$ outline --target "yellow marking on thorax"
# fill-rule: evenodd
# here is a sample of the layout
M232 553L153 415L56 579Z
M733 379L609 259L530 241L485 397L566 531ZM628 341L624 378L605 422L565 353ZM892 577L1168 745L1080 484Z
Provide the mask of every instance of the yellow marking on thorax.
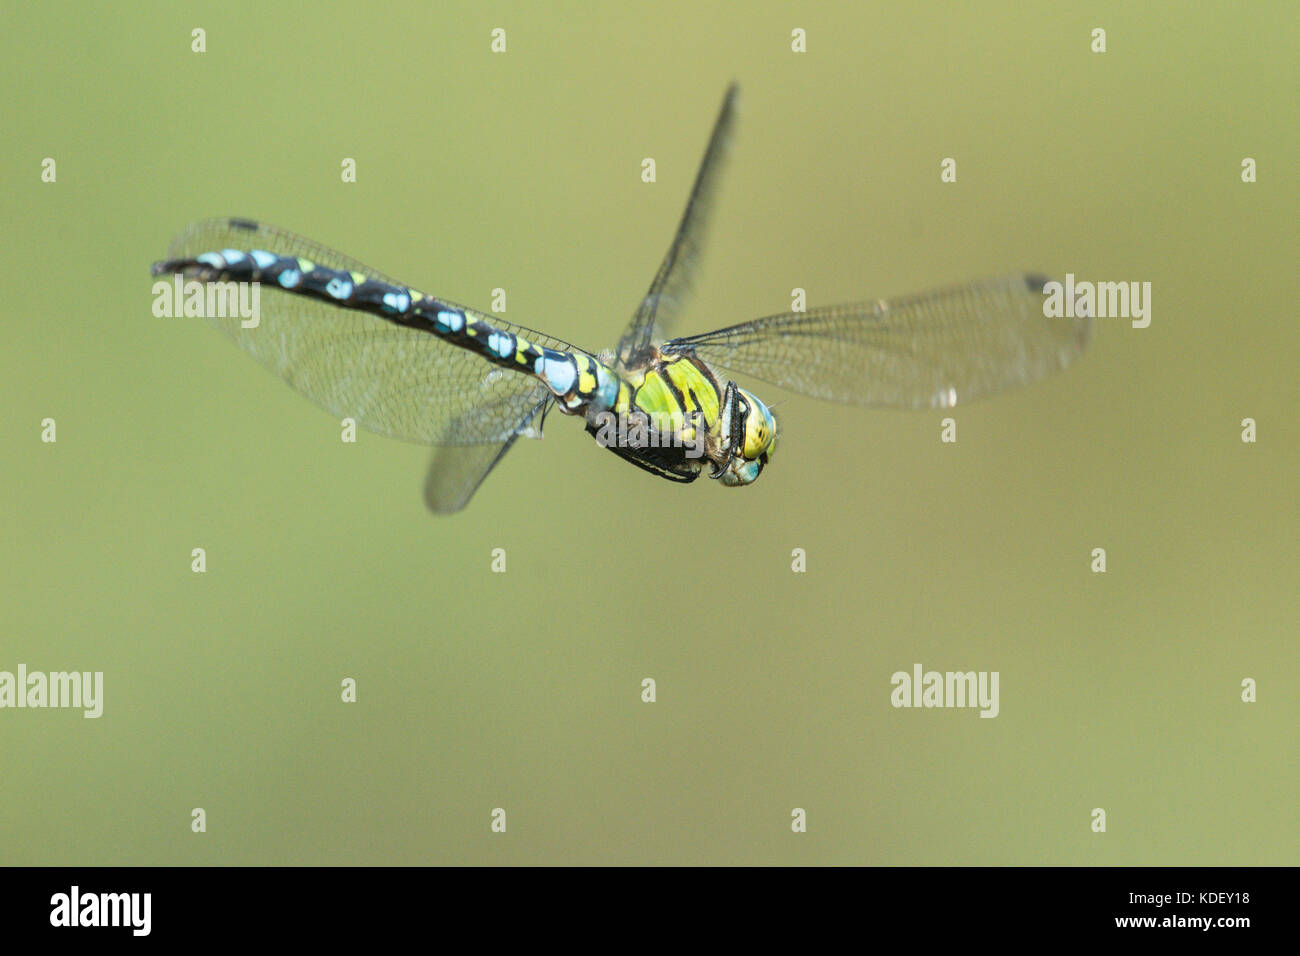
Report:
M627 381L620 379L618 393L615 404L614 411L621 414L625 415L631 410L632 396L632 389Z
M700 410L699 406L692 396L699 379L698 371L688 362L680 359L665 365L663 371L666 376L682 395L682 404L685 412L689 413Z
M299 258L298 261L299 268L304 274L315 270L317 264L307 258Z
M360 285L364 284L368 277L364 274L359 272L350 272L350 275L353 281L354 285Z
M664 371L682 394L687 413L699 411L708 423L716 422L719 411L718 395L714 385L695 364L684 357L680 358L665 364Z
M636 394L636 404L641 410L652 413L668 413L677 409L677 405L671 393L658 372L651 372L644 376L643 381L637 389Z

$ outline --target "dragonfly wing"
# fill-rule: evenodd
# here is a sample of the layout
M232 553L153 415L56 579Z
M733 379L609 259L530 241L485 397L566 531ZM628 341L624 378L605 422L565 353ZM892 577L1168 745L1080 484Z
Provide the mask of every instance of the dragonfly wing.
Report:
M635 364L653 342L663 338L662 330L678 311L690 287L696 262L702 251L707 223L717 189L722 163L734 125L735 105L738 89L734 83L727 91L684 213L673 241L651 285L619 343L618 356L625 366Z
M512 414L516 419L515 429L504 441L473 444L445 444L434 453L424 490L426 504L434 512L444 514L456 512L464 507L491 471L510 449L518 438L527 433L533 421L553 399L548 390L540 385L532 394L502 399L509 409L473 410L464 419L471 419L476 415L488 414L494 421ZM459 420L452 425L452 432L463 427L476 434L480 427L470 421Z
M676 339L662 346L666 352L692 350L703 360L809 396L856 405L897 408L947 407L1037 379L1068 366L1084 351L1092 329L1090 318L1052 318L1044 316L1044 277L1021 275L981 280L898 300L829 307L762 318L710 333Z
M239 346L311 400L339 417L352 417L365 428L384 435L427 444L499 444L513 438L524 406L534 404L541 384L530 375L496 367L430 333L390 323L377 316L284 291L262 283L257 327L245 328L239 316L209 320ZM404 284L341 254L286 231L245 220L217 219L191 224L169 246L168 259L182 259L222 249L255 250L307 258L330 268L346 270L400 286ZM553 349L579 351L559 340L458 305L468 315Z

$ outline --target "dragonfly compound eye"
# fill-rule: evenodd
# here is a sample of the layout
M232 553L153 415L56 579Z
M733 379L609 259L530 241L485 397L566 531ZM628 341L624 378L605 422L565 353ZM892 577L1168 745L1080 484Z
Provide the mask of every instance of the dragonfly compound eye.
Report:
M745 460L753 461L770 454L776 438L776 424L770 409L750 393L741 389L748 411L744 424L743 444L740 453Z

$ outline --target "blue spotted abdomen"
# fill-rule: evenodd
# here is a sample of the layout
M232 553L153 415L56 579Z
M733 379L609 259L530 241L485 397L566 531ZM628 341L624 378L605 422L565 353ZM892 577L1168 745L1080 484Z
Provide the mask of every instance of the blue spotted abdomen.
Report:
M535 344L514 333L496 327L483 316L423 293L362 273L329 268L302 257L284 256L263 250L226 249L155 264L154 275L178 273L203 281L258 282L289 294L309 296L343 308L367 312L398 324L429 332L496 365L540 378L555 395L565 411L576 414L590 407L611 408L618 394L617 378L610 370L585 353L559 351Z

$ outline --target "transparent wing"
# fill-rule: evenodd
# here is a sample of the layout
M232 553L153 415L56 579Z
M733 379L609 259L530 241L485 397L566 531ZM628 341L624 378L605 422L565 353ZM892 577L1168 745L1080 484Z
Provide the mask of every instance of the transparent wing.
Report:
M697 336L676 339L662 346L666 352L693 350L703 360L809 396L857 405L902 408L947 407L1037 379L1071 365L1085 349L1092 325L1089 318L1049 318L1044 315L1043 277L1021 275L983 280L897 300L829 307L768 317Z
M695 265L702 251L708 218L717 189L722 163L734 124L735 104L739 88L733 84L727 91L676 235L651 285L619 343L618 356L623 365L633 365L653 342L663 338L663 329L677 313L690 287Z
M518 438L527 433L533 421L553 399L544 387L532 396L512 397L509 412L503 409L499 412L503 418L510 414L517 415L516 427L510 436L501 442L469 444L444 444L435 451L424 488L425 502L432 511L442 514L452 513L463 509L477 489ZM456 421L451 427L454 432L460 423Z
M522 414L538 402L546 390L534 377L495 366L428 333L390 323L379 317L261 284L259 326L244 329L239 318L209 320L239 346L311 400L336 415L353 417L361 426L383 435L428 444L497 444L513 441ZM241 219L216 219L193 223L169 245L169 260L230 248L242 250L261 249L278 254L305 257L327 267L361 273L393 285L405 285L370 267L287 231ZM553 349L580 351L557 339L457 305L464 313Z

